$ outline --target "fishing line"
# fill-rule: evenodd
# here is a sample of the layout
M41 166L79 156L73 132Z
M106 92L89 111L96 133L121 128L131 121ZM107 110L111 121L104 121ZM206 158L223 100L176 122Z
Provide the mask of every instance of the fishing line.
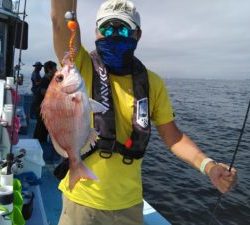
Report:
M232 168L236 158L236 154L237 155L240 143L241 142L244 131L248 117L248 116L250 109L250 99L248 105L244 120L243 124L238 140L235 150L233 155L232 160L230 164L230 166L228 170L230 172ZM220 194L218 197L216 204L213 210L211 219L209 223L209 225L213 225L213 219L215 218L215 214L218 207L220 203L223 196L223 194Z
M76 4L75 0L73 0L72 5L72 12L75 12L76 10Z
M26 8L27 0L25 0L24 3L23 17L21 23L22 21L21 32L21 36L19 45L19 49L18 64L16 67L17 73L16 76L14 73L13 76L15 75L16 80L15 91L16 93L14 97L14 103L12 121L11 137L10 146L10 151L8 155L7 156L7 163L8 161L7 170L7 174L11 174L11 169L14 158L14 156L12 152L13 146L13 141L15 126L15 122L17 103L18 98L17 100L18 94L17 96L18 90L18 80L20 75L20 71L22 54L23 41L24 27L24 23L26 16ZM20 0L18 1L18 5L17 16L21 13L19 11L20 7ZM16 42L17 32L17 22L16 20L15 33L15 40ZM13 56L14 57L15 55L15 51Z
M75 0L73 0L72 5L72 7L71 12L67 12L65 16L65 18L67 21L67 26L70 31L69 48L69 58L72 63L74 62L76 56L75 39L77 32L78 25L76 19L76 4Z

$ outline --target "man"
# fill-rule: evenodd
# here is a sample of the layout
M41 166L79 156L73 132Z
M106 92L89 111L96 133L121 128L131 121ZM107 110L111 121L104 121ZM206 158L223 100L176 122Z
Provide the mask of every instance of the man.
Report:
M108 108L107 112L101 115L93 115L93 122L95 128L99 134L99 139L97 143L98 148L83 161L94 173L98 177L98 181L88 180L78 182L72 192L68 188L68 173L58 187L63 193L63 208L59 223L61 225L83 225L87 224L102 225L120 224L125 225L143 225L142 207L143 209L142 196L141 167L142 159L148 140L150 132L150 119L156 126L162 139L175 155L208 176L217 189L224 193L231 189L236 179L236 172L234 168L230 173L227 165L218 164L203 153L190 138L179 130L174 121L173 112L167 91L163 82L156 74L145 68L141 62L134 57L134 51L141 36L140 16L132 2L124 0L108 0L102 4L97 14L96 26L96 50L90 54L81 46L80 37L80 32L77 33L76 49L77 51L76 64L84 79L90 96L104 105ZM65 11L76 10L76 1L62 0L52 0L52 13L54 45L57 56L61 62L68 48L70 34L66 27L64 17Z
M36 98L40 83L41 83L41 77L40 72L43 66L41 62L38 61L33 65L34 69L31 75L31 79L32 85L31 90L33 94L32 102L30 112L30 116L32 119L36 118L35 114L36 106Z
M31 90L33 94L35 94L37 90L37 88L38 88L41 81L41 77L40 72L43 66L41 62L37 62L33 65L34 69L31 76L32 86Z

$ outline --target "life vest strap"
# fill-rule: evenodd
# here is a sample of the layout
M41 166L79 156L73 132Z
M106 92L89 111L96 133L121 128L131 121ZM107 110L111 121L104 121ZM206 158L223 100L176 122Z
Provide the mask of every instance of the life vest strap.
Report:
M130 159L134 158L137 159L142 158L145 152L145 150L144 149L140 149L138 148L140 147L135 145L130 148L128 148L123 144L122 144L115 140L113 141L101 139L99 139L96 144L95 149L101 149L99 155L103 158L110 158L114 152L122 154L126 159L124 160L127 161Z

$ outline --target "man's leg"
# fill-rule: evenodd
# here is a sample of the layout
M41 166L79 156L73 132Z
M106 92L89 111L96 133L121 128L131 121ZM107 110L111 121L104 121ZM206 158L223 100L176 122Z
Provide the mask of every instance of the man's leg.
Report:
M124 225L144 225L143 212L143 202L130 208L121 210L113 211L114 213L114 224L119 225L117 224Z
M58 225L144 225L143 216L143 203L139 204L127 209L117 210L113 211L105 210L99 210L77 204L69 200L65 197L63 197L63 207L59 223Z
M77 204L69 200L65 197L63 197L63 207L62 211L58 225L115 225L112 211L103 210L99 210Z

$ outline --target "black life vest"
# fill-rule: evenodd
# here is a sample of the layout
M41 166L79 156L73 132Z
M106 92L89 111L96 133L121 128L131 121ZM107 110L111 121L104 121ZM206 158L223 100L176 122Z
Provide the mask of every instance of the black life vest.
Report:
M94 149L100 149L100 156L106 158L110 158L113 152L117 152L123 155L123 162L130 165L134 159L142 158L144 154L150 137L151 129L149 107L149 84L147 71L145 67L138 59L134 57L133 64L133 70L132 75L134 99L134 107L132 123L132 132L130 138L124 143L117 142L116 134L115 115L109 77L107 70L100 57L96 51L92 51L90 55L91 55L93 66L92 98L101 103L108 109L105 113L94 113L94 126L98 134L99 138Z

